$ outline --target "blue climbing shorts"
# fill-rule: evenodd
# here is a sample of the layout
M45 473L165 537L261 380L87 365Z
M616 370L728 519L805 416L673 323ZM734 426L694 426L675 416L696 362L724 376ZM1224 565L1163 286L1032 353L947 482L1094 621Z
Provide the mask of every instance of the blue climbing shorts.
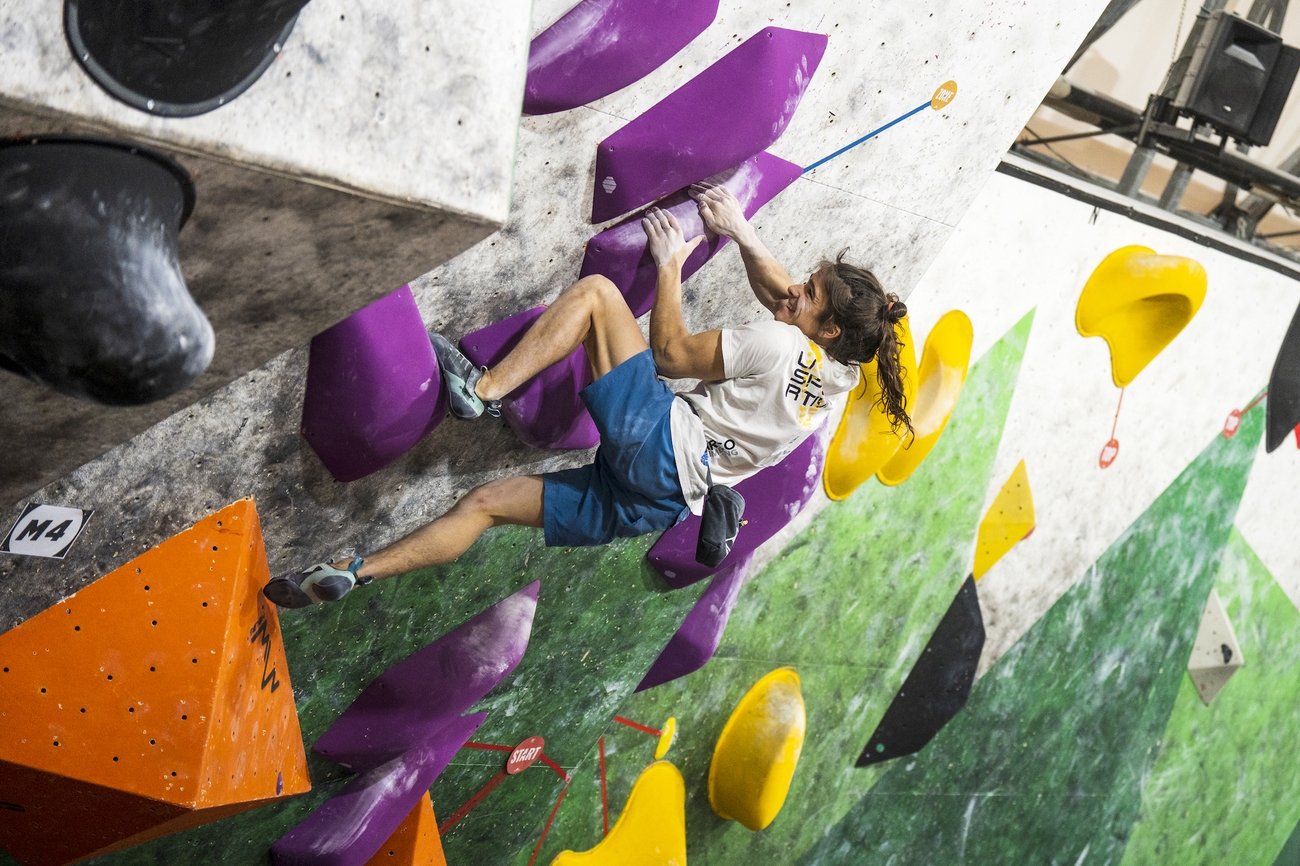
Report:
M544 487L544 535L547 546L598 546L620 537L633 537L673 526L689 513L679 484L671 437L671 408L676 395L657 377L651 350L647 350L627 360L582 390L581 396L599 432L600 444L593 464L543 475Z

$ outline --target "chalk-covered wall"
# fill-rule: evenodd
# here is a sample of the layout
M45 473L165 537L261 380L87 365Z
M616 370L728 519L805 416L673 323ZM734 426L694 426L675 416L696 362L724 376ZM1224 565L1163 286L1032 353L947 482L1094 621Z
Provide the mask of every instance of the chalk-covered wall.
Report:
M946 311L961 309L973 323L972 365L948 427L916 474L895 488L869 480L842 503L818 496L755 560L715 658L699 672L645 692L632 693L704 588L670 591L644 559L653 537L582 551L546 550L535 530L494 531L455 564L395 578L336 605L283 614L281 622L305 743L313 743L376 674L531 580L542 581L532 640L520 668L475 708L489 715L474 739L506 746L538 734L571 783L541 764L505 781L442 837L449 863L547 863L563 849L586 850L603 837L602 799L614 821L654 747L653 737L615 721L615 714L655 728L676 716L680 736L668 754L686 778L686 837L691 863L1272 863L1300 819L1300 791L1278 756L1300 732L1294 665L1300 561L1293 544L1300 452L1290 440L1271 455L1260 447L1263 404L1245 413L1235 437L1222 436L1225 419L1260 394L1300 292L1292 279L991 170L1102 6L934 3L856 4L822 9L723 4L717 23L673 61L629 89L581 110L521 121L510 223L500 232L413 284L424 319L456 336L555 295L576 274L587 237L594 145L763 25L831 32L830 48L793 123L772 151L803 165L923 102L943 80L958 80L959 98L944 112L925 111L792 185L755 219L772 248L797 272L846 244L908 300L917 350ZM11 627L235 498L255 495L273 571L318 560L347 547L373 548L411 529L485 478L576 464L587 454L546 454L523 447L503 425L445 423L402 459L361 482L336 484L297 433L308 353L296 348L35 495L35 500L98 509L65 563L0 559L0 617ZM1033 491L1038 525L978 582L987 639L967 708L918 754L857 769L854 764L972 567L979 520L1022 459ZM1200 261L1209 278L1202 309L1119 397L1104 342L1078 336L1074 310L1087 276L1110 251L1135 244ZM755 832L715 816L705 790L715 740L736 702L761 675L787 664L801 672L808 734L786 805L768 829ZM342 769L311 756L312 793L103 858L106 863L264 863L268 846L346 782ZM1210 708L1200 702L1184 668L1210 588L1222 595L1246 661ZM723 253L688 284L688 318L699 328L758 318L734 250ZM455 814L501 767L495 753L463 750L431 789L439 819ZM1113 425L1121 451L1106 470L1097 461ZM538 31L564 10L549 1L534 11Z
M766 240L791 271L800 274L843 247L880 272L890 289L906 296L931 262L1103 4L932 1L919 4L722 4L715 23L671 61L628 89L578 110L520 121L510 220L504 229L412 285L426 323L457 336L548 299L577 277L584 244L597 230L588 223L596 144L765 25L831 33L829 47L793 121L772 151L805 166L928 100L943 82L956 79L960 91L949 109L923 112L797 182L763 210L757 221ZM0 565L0 618L14 624L231 500L256 495L270 538L268 552L273 572L350 547L372 548L392 540L446 509L464 489L501 474L549 469L584 461L585 454L552 455L524 448L504 429L444 423L405 457L372 477L346 485L335 484L297 434L307 357L306 348L290 351L35 494L33 498L101 509L79 542L77 561L45 563L7 559ZM699 328L740 324L762 313L745 286L738 256L730 250L687 284L687 321ZM563 12L564 3L548 3L536 9L535 31Z

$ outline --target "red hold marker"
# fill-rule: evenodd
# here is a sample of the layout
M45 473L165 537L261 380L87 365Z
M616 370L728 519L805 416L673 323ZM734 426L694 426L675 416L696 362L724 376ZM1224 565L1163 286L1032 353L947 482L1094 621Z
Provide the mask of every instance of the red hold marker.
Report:
M1225 422L1223 430L1223 436L1228 439L1232 438L1239 430L1242 413L1240 410L1234 409L1228 416Z
M506 773L510 775L518 774L532 765L541 757L544 746L544 739L539 736L533 736L523 740L511 753L506 764Z
M1106 469L1113 463L1117 456L1119 451L1119 444L1117 440L1113 438L1106 443L1101 452L1099 459L1099 465L1102 470Z

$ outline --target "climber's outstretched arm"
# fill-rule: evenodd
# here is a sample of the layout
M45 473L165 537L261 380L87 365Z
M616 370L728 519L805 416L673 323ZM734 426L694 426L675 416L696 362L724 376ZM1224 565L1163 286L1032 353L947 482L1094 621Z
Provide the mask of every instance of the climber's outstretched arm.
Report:
M686 242L680 226L670 213L656 208L651 210L643 220L643 227L647 234L649 251L658 268L656 293L650 319L650 344L659 375L669 378L688 378L718 380L725 378L721 345L721 331L715 330L692 334L683 319L681 292L681 268L684 261L702 240L703 235Z
M770 311L775 312L776 308L789 297L789 288L794 282L781 264L770 253L744 215L742 207L732 192L725 187L707 184L695 184L690 189L702 219L709 230L733 240L739 248L751 287L758 300Z

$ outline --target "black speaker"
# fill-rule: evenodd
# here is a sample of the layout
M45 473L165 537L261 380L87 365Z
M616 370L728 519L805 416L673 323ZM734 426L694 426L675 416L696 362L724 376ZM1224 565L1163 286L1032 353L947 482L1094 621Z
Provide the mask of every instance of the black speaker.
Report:
M110 405L136 405L163 398L187 386L208 367L215 347L212 327L185 287L178 260L178 232L194 206L194 189L186 169L166 156L126 142L54 136L0 144L0 366L66 394Z
M309 0L64 0L65 32L75 58L95 81L112 96L136 108L157 115L177 117L192 116L208 112L236 98L262 75L286 41L299 13Z
M1283 45L1279 35L1235 15L1220 11L1211 15L1194 52L1185 78L1174 101L1177 109L1215 127L1220 133L1252 145L1263 146L1269 143L1282 109L1300 66L1300 50Z
M1281 44L1279 54L1252 121L1250 129L1245 139L1249 143L1260 146L1267 146L1270 141L1300 68L1300 49Z

